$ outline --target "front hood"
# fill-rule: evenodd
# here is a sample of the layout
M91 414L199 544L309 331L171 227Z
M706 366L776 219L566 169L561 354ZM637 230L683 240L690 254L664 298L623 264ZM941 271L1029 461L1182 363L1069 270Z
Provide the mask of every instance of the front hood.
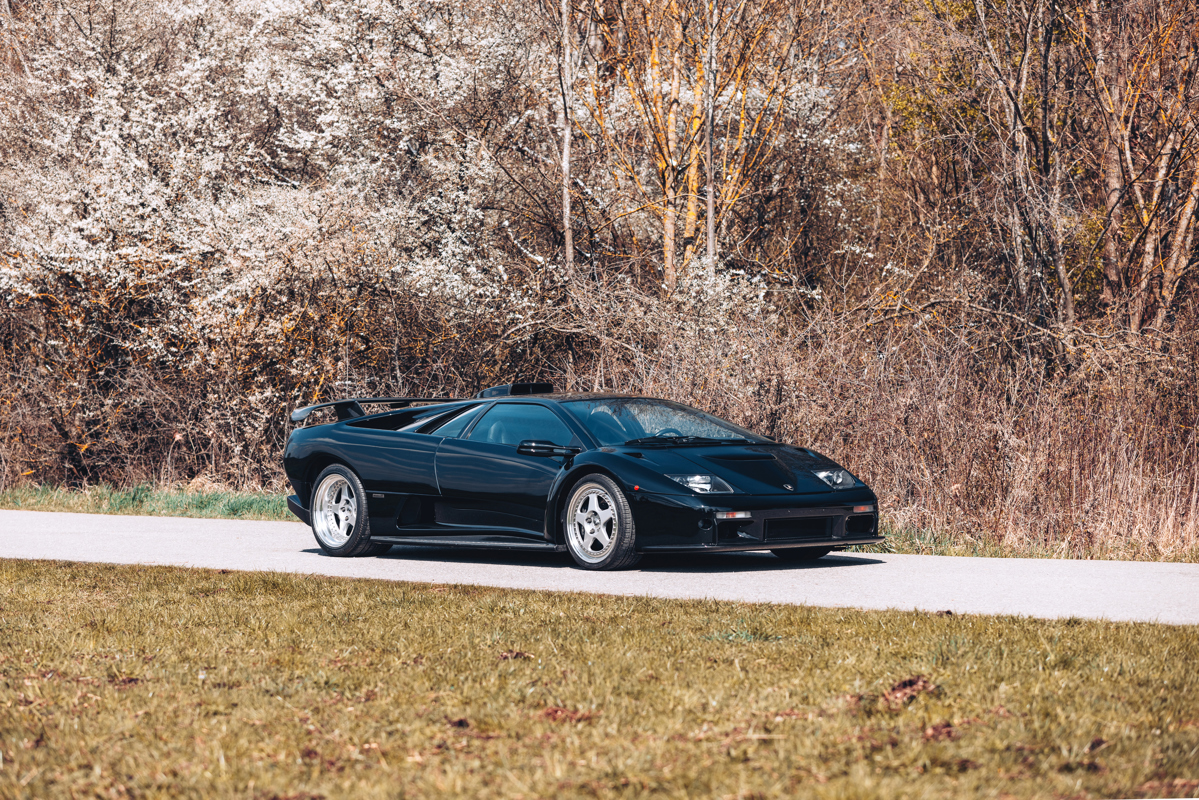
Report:
M643 459L653 464L665 474L677 474L692 471L719 476L741 491L750 494L809 494L830 492L830 487L814 475L812 470L837 466L829 460L801 448L780 444L744 445L694 446L671 448L646 448L641 451Z

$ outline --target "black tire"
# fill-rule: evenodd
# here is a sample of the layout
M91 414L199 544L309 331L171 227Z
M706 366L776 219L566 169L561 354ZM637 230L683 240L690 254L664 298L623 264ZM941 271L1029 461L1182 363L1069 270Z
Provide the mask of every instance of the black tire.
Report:
M624 493L612 479L600 473L585 475L572 489L565 504L562 520L563 539L572 557L580 568L595 570L615 570L631 568L641 556L635 550L635 529L631 508Z
M791 562L801 562L812 561L823 557L831 552L832 547L812 547L808 548L795 548L777 549L770 551L776 556L784 561Z
M316 478L310 502L311 526L317 543L326 554L338 557L351 557L376 554L390 547L381 543L372 543L370 537L369 511L366 491L356 474L344 465L334 464L325 468Z

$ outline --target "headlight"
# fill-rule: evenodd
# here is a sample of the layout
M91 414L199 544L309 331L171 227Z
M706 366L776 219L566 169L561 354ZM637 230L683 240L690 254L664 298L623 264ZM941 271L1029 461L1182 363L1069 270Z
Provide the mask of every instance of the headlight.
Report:
M827 470L817 470L813 471L816 476L831 487L835 489L839 489L850 488L860 483L847 470L841 469L829 469Z
M696 492L705 494L730 493L734 491L732 487L720 478L716 476L705 474L675 474L668 477Z

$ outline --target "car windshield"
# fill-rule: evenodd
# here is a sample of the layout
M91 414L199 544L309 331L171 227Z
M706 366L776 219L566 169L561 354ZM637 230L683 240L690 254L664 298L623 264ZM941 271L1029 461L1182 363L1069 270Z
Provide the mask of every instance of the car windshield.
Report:
M736 425L687 406L669 401L644 398L600 398L565 402L561 405L590 432L602 445L663 443L668 444L753 441L762 442L770 441Z

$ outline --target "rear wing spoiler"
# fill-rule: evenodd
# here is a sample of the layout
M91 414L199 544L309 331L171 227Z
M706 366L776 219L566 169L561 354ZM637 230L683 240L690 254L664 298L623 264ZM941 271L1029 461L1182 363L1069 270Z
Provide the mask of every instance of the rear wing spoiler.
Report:
M336 413L338 421L342 421L367 415L363 404L379 404L388 405L391 409L401 408L418 403L437 403L454 402L448 398L381 397L373 398L352 398L315 404L297 409L291 413L290 418L292 422L297 423L303 422L314 411L324 408L332 407Z

